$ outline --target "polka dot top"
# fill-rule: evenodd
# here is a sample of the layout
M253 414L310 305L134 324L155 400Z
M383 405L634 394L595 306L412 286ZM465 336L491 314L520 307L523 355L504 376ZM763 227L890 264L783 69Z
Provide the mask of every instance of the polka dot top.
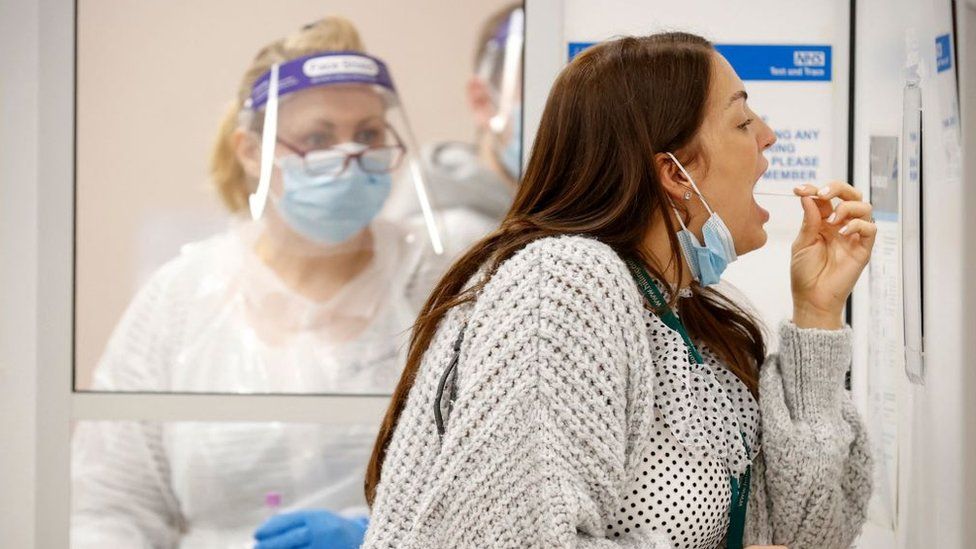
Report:
M607 535L612 539L647 530L668 535L675 549L713 549L723 546L729 524L730 488L730 473L742 473L759 451L760 414L758 404L746 386L707 349L699 346L705 365L695 364L679 334L669 328L649 310L646 325L655 359L655 416L636 476L631 480L612 522L607 525ZM747 455L743 441L743 433L750 451Z

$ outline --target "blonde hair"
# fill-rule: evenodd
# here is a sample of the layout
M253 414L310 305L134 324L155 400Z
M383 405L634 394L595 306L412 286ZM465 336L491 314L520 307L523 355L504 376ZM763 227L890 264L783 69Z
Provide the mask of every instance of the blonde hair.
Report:
M352 22L342 17L330 16L305 26L288 37L275 41L260 50L243 76L235 98L222 119L211 155L210 172L215 187L224 205L233 213L245 210L251 190L246 173L237 156L233 140L233 136L238 127L243 105L250 95L253 83L276 63L281 63L307 55L328 51L363 51L364 47L358 32Z

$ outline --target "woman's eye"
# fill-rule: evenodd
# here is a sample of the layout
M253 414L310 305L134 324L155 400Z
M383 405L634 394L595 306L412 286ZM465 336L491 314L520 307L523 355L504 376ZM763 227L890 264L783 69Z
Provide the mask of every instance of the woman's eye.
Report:
M748 127L754 120L753 118L749 118L743 123L737 126L740 130L746 130Z
M324 134L312 134L305 138L304 143L309 150L316 150L328 148L333 144L334 139L330 135Z
M383 131L378 129L364 129L356 133L355 138L356 142L367 145L374 146L382 144L383 135Z

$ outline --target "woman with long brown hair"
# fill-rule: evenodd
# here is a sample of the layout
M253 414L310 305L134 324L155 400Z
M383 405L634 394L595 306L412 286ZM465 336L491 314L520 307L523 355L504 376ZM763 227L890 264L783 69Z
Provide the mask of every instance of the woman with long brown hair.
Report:
M752 189L768 166L762 152L775 142L774 132L747 105L747 93L731 66L705 39L682 32L610 41L587 50L565 68L551 90L519 192L502 226L459 260L434 290L415 326L407 364L377 440L365 485L373 516L364 547L613 547L710 548L776 543L795 549L849 547L861 528L870 491L871 465L864 429L843 384L851 356L851 332L840 320L845 302L869 258L875 235L870 207L851 186L840 182L794 189L803 206L803 224L793 246L791 270L794 316L780 327L779 353L767 357L758 322L713 287L728 262L765 244L768 214L753 201Z

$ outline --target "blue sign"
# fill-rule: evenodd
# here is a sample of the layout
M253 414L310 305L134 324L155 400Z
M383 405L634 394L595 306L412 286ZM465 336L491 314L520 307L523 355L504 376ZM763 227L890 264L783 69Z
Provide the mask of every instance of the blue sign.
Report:
M595 42L570 42L568 46L568 60L571 61L574 57L587 48L595 44Z
M742 80L763 81L830 81L832 77L832 45L777 45L715 44L715 49L728 60ZM570 61L579 53L595 43L591 42L569 42L568 55Z
M936 46L937 72L941 72L948 70L952 67L952 53L951 38L949 34L943 35L935 38Z
M716 44L714 48L728 60L742 80L763 81L830 81L832 77L832 47L828 45L764 45Z

